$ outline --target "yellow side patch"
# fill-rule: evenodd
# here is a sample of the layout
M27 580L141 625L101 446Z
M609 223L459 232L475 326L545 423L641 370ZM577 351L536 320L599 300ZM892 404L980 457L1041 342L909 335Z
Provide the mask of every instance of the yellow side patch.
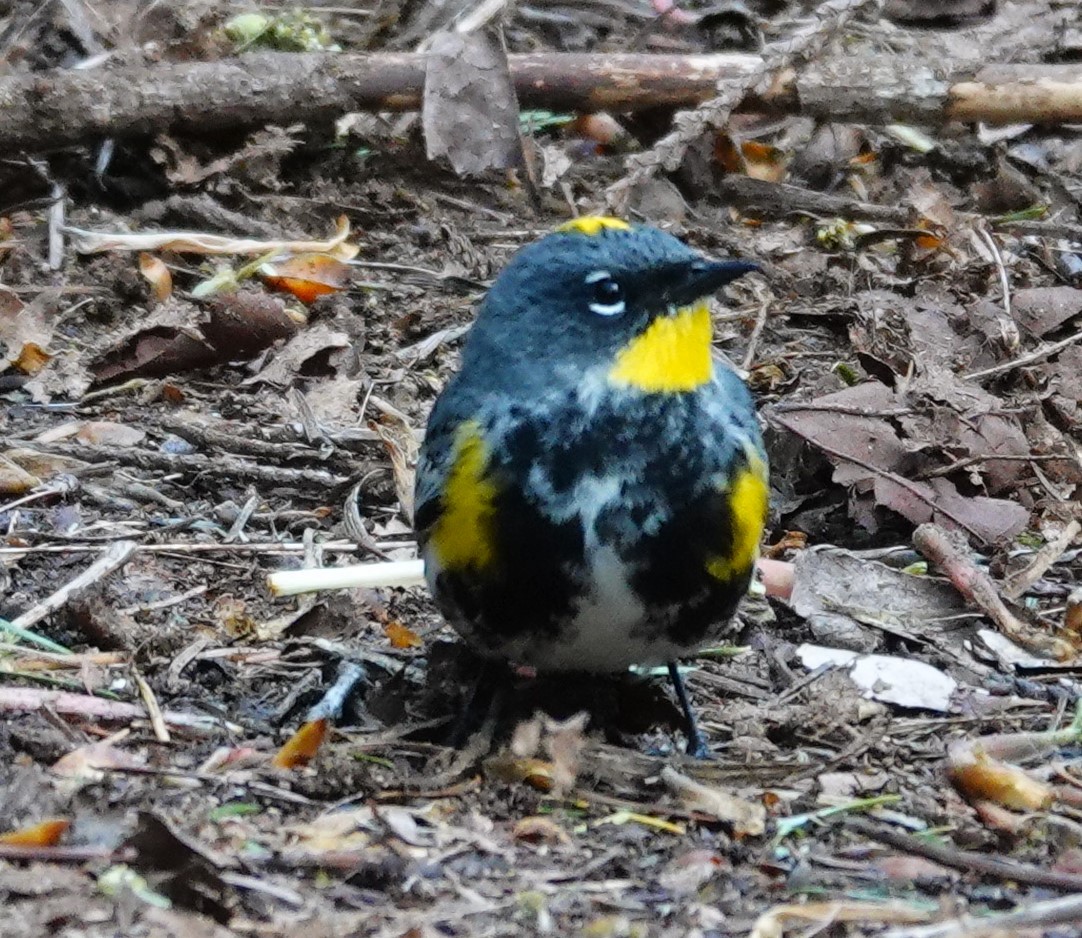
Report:
M591 236L596 236L606 229L619 230L630 230L631 226L627 223L617 218L606 216L583 216L569 221L558 226L555 230L559 232L575 232Z
M756 561L767 514L769 494L765 463L756 455L749 455L749 464L738 471L729 488L728 500L732 521L732 539L728 553L715 555L707 559L706 568L709 575L722 582L728 582L746 573Z
M714 370L710 350L712 327L709 312L705 302L681 310L675 316L659 315L645 331L620 351L608 376L611 383L656 393L675 393L691 391L710 381Z
M494 558L493 533L494 502L497 495L496 485L484 475L488 456L480 426L473 420L460 425L455 437L451 468L442 493L443 511L434 527L431 540L440 566L452 570L483 569L489 566Z

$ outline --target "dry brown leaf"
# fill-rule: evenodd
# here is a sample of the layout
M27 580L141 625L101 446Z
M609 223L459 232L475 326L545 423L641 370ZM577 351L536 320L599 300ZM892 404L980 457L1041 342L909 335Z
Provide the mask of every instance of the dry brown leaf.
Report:
M206 302L206 318L201 324L201 332L216 350L223 361L251 358L281 339L290 337L298 332L298 323L291 317L280 299L257 289L242 289L234 292L216 295Z
M74 473L85 468L89 463L72 456L45 453L29 448L16 447L6 450L2 455L27 472L41 480L46 480L55 475L65 473Z
M87 785L99 783L104 777L107 770L137 768L143 764L139 758L108 741L102 741L81 746L64 755L51 766L50 772L57 780L57 787L63 794L70 796Z
M482 29L470 33L444 32L433 37L428 51L422 112L422 123L429 160L446 155L457 175L472 175L491 169L509 169L523 164L523 153L518 124L519 109L505 51L496 35L490 30Z
M62 818L53 818L44 820L32 825L4 833L0 833L0 844L28 847L48 847L55 846L63 835L70 827L70 821Z
M574 787L581 764L582 754L588 742L585 731L589 721L589 713L580 712L561 722L545 716L543 721L544 733L541 741L552 761L553 790L558 794L565 793Z
M15 294L6 290L0 290L0 371L6 363L29 375L37 375L53 357L47 350L52 340L54 330L51 322L58 298L56 291L45 291L27 305Z
M87 421L74 434L76 440L85 445L126 447L133 446L143 441L146 436L146 432L139 428L108 421Z
M1034 811L1047 809L1054 801L1054 791L1051 786L1035 778L1020 767L991 758L980 750L973 752L973 758L962 762L948 764L948 774L953 784L969 799L988 801L1018 810Z
M291 843L313 852L324 852L359 849L368 846L382 830L371 807L363 806L324 813L307 822L291 824L284 829Z
M390 621L383 626L384 631L388 638L392 647L398 649L417 648L423 645L422 639L411 629L398 621Z
M572 842L571 836L559 825L549 817L541 816L531 816L520 819L514 826L511 836L516 840L532 843L543 843L567 845Z
M310 304L320 296L340 291L348 285L351 273L349 265L329 254L309 252L261 265L258 272L266 284L273 289L291 294L303 303Z
M811 924L815 931L821 931L836 922L875 924L915 924L930 921L936 914L935 909L913 906L899 900L880 902L865 902L846 900L833 902L822 901L803 904L785 904L773 907L764 913L756 920L748 938L782 938L788 925L800 923Z
M325 717L304 723L277 752L271 763L276 768L290 770L306 765L314 758L327 735L329 725Z
M723 822L731 824L735 836L759 836L765 831L766 811L762 804L745 800L716 787L703 784L681 773L671 766L665 766L661 772L661 778L687 809L714 816Z
M506 753L488 758L484 764L485 774L509 784L525 783L542 792L550 792L554 789L553 767L550 762L536 758L516 758Z
M410 426L402 419L390 417L387 421L373 424L373 428L379 434L390 460L398 498L402 509L407 518L412 518L414 506L414 482L417 453L419 446L416 436Z
M146 252L141 252L139 256L139 268L140 272L150 285L153 295L158 302L164 302L172 295L173 287L171 272L165 263L158 257Z
M1068 286L1024 288L1013 292L1011 300L1012 317L1029 336L1039 338L1059 328L1072 319L1082 316L1082 289Z
M331 354L337 350L347 348L351 345L349 336L344 332L332 330L325 322L319 322L296 333L280 348L276 349L269 363L255 375L244 380L241 384L265 383L280 387L286 387L293 384L301 370L319 356Z
M41 483L41 479L28 472L5 455L0 453L0 495L13 496L23 495Z
M38 374L54 357L35 342L27 342L23 346L18 355L12 362L15 368L28 375Z
M707 882L732 871L732 864L728 859L714 851L705 849L695 849L676 856L661 870L657 881L663 888L678 896L690 896L696 894Z

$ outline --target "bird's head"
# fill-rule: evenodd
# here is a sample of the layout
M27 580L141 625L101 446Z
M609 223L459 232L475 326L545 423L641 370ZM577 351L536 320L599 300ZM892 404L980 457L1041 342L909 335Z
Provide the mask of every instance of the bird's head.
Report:
M673 236L654 227L628 224L613 218L593 216L573 220L519 251L499 276L486 297L466 351L486 357L486 367L509 367L520 371L525 363L534 363L551 375L601 370L609 383L651 393L676 393L692 390L711 379L711 324L705 298L733 280L759 267L746 261L708 259ZM490 358L502 355L503 364Z

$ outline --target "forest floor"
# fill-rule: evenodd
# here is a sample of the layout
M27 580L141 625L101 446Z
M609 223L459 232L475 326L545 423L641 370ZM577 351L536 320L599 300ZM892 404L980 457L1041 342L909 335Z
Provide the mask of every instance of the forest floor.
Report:
M688 662L687 682L715 755L707 762L684 757L678 707L660 677L517 679L510 707L458 750L447 745L477 670L421 588L353 590L276 601L265 587L270 571L415 557L408 501L419 435L485 287L515 250L574 215L606 210L606 192L671 125L671 110L611 118L532 112L524 130L537 188L518 169L457 176L444 159L428 160L417 115L353 115L335 125L299 113L280 125L117 136L0 163L0 936L435 935L731 936L834 935L1078 935L1082 911L1082 733L1072 721L1082 692L1082 514L1082 135L1076 125L822 123L803 115L742 113L692 146L677 171L641 179L626 210L712 254L756 258L764 270L733 285L715 308L717 350L745 375L759 405L771 456L772 508L764 555L796 564L792 599L749 598L732 644ZM284 7L216 1L15 3L3 10L0 77L65 68L106 52L102 81L116 64L221 60L243 43L299 43L324 54L414 49L461 7L431 2ZM1076 4L1014 0L938 4L958 13L923 22L920 3L865 4L825 34L814 60L923 61L952 74L983 66L1078 63L1082 36ZM813 20L806 5L782 0L673 11L638 0L541 0L507 8L502 29L509 51L767 52ZM334 239L274 276L243 269L267 250L210 255L127 242L127 233L182 231L263 241ZM282 749L336 683L352 690L314 754ZM278 16L282 35L236 38L235 15ZM77 230L122 236L100 253Z

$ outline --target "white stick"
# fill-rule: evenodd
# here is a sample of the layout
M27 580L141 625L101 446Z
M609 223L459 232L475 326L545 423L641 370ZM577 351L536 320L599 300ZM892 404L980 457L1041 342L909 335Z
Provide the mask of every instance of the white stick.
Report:
M280 597L324 590L354 588L398 587L421 585L424 581L423 560L416 559L325 568L318 568L276 572L268 575L267 584L273 596Z

